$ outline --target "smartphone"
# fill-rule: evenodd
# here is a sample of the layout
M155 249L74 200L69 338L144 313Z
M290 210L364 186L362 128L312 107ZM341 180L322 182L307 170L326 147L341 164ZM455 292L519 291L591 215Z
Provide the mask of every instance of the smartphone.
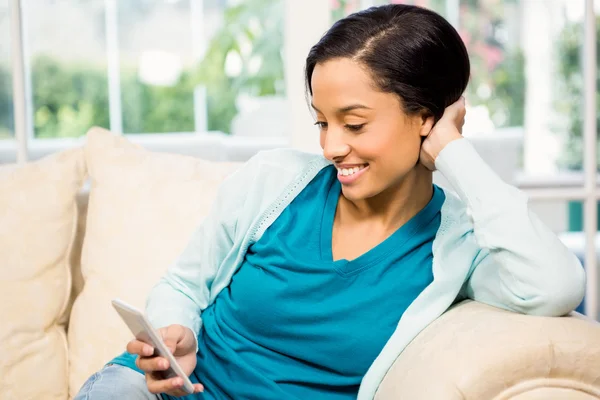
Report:
M183 378L183 390L190 394L194 393L194 387L188 376L184 373L172 354L164 343L160 335L152 326L147 319L143 312L128 304L118 299L114 299L111 303L136 338L137 339L153 346L155 350L155 355L162 357L168 360L170 365L169 369L165 371L161 371L164 375L166 380L177 376Z

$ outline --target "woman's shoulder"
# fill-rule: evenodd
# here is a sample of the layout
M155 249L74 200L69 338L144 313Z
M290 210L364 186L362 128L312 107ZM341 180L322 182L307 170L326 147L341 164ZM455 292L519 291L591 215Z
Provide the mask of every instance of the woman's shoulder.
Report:
M288 148L278 148L276 149L259 151L256 155L252 157L238 169L233 180L238 183L244 183L253 185L266 185L270 187L284 187L291 182L297 180L303 180L306 176L315 175L326 166L331 163L321 155Z
M322 156L323 155L298 150L291 148L278 148L274 149L260 151L248 161L248 165L269 165L292 171L300 171L316 164L322 167L331 163Z
M228 198L233 198L246 203L254 201L258 204L264 204L269 202L271 198L276 198L294 182L300 182L305 183L331 162L320 155L287 148L279 148L261 151L252 157L225 180L221 186L221 191L226 193Z
M289 178L309 169L321 169L331 163L321 155L305 152L290 148L275 148L277 149L262 150L258 152L245 162L240 164L233 174L229 176L228 181L244 181L248 183L258 180L271 180L274 178Z

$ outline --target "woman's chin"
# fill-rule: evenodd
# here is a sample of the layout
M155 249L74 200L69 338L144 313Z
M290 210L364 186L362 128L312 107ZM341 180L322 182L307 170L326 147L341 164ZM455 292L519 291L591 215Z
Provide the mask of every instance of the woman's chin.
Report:
M373 196L370 190L364 185L357 185L353 186L342 186L342 193L345 198L350 201L355 202L367 199Z

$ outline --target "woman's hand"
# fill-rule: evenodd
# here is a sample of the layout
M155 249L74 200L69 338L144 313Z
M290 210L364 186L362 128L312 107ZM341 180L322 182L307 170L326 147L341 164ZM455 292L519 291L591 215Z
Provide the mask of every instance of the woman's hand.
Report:
M154 394L165 393L172 396L178 397L188 395L183 389L183 380L179 377L170 378L166 379L161 373L169 368L169 362L167 359L160 357L154 355L154 349L151 345L138 340L133 340L127 344L127 351L132 354L138 354L136 364L145 374L148 390ZM192 330L180 325L170 325L170 326L158 329L158 331L167 347L173 354L177 362L187 376L191 375L197 363L196 354L196 339ZM194 394L204 390L203 386L199 384L194 384Z
M462 138L462 129L466 112L465 105L465 99L461 95L460 99L446 108L441 119L436 123L422 144L420 154L420 162L431 171L435 171L435 160L439 154L447 144L454 140Z

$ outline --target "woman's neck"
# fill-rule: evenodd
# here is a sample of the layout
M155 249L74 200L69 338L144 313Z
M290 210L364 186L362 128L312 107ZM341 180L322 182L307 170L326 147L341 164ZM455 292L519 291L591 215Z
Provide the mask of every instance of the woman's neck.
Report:
M387 231L393 232L413 217L427 205L433 196L432 172L419 164L398 184L373 197L356 202L348 200L342 195L339 199L337 217L341 217L345 223L350 223L367 220Z

